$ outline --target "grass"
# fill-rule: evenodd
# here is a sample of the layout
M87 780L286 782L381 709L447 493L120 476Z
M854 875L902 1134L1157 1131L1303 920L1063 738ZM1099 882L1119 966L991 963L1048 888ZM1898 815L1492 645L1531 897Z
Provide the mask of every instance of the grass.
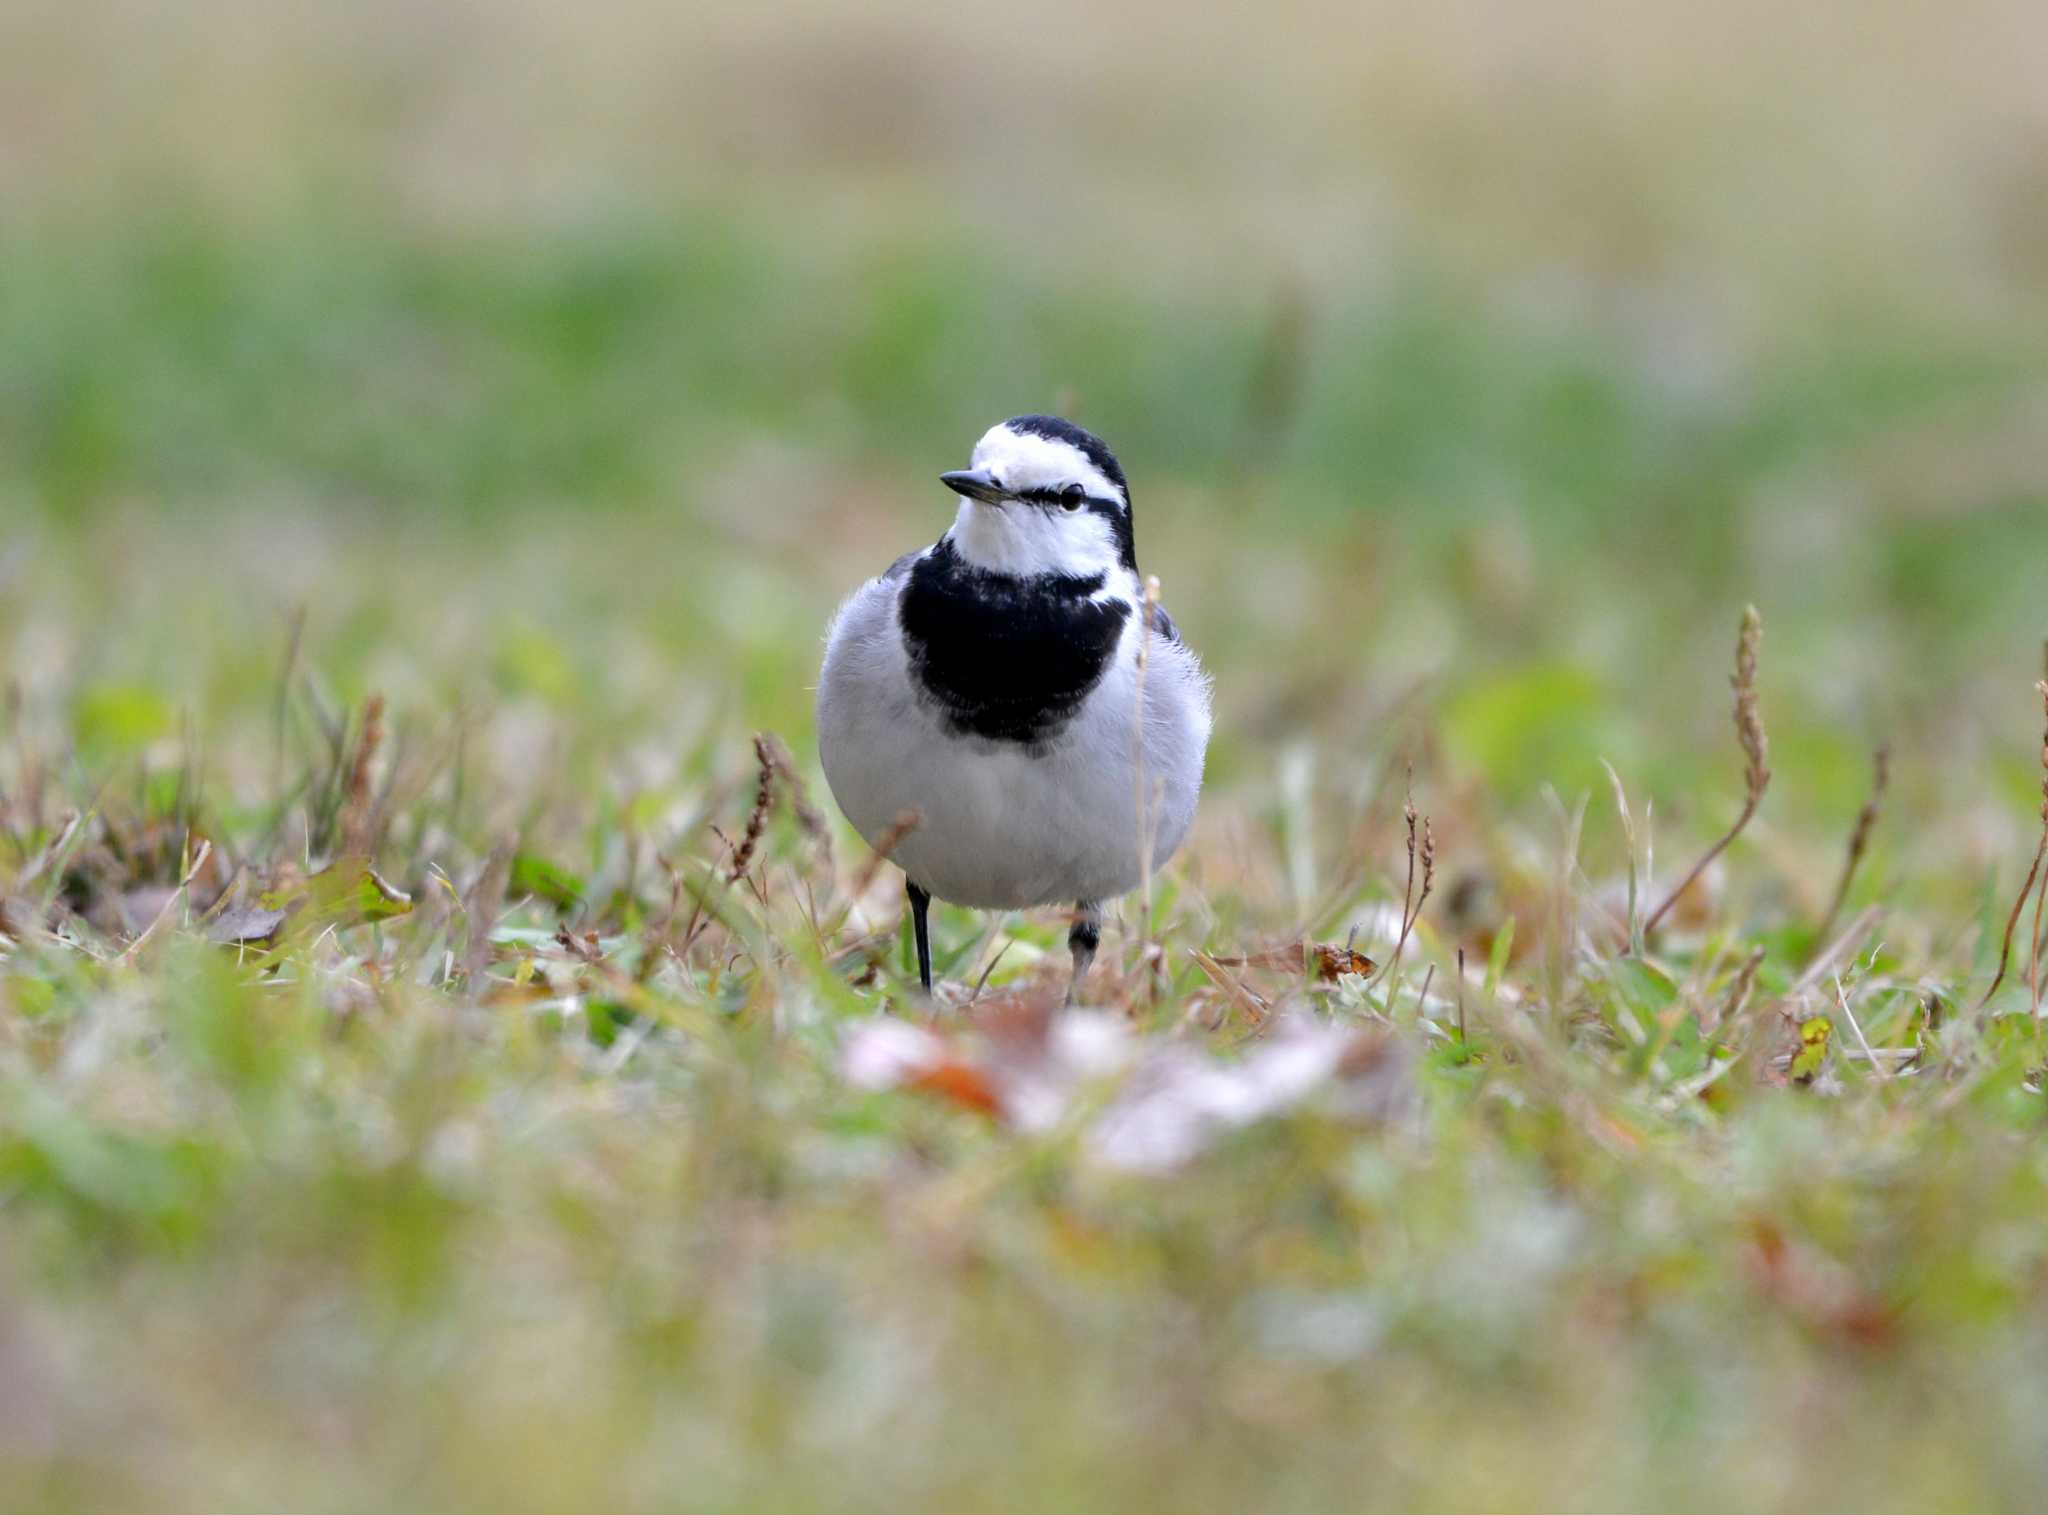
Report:
M233 526L44 534L14 646L74 633L52 666L21 658L0 784L8 944L0 964L0 1188L7 1208L5 1481L15 1508L892 1507L1327 1507L1367 1490L1425 1508L1784 1507L1819 1496L1893 1508L2010 1504L2037 1480L2047 1172L2036 1157L2043 1045L2023 966L1977 1010L2028 841L2024 795L2001 807L1996 866L1914 839L1893 793L1832 936L1820 936L1861 795L1839 803L1840 828L1785 814L1776 784L1754 825L1636 952L1621 877L1672 878L1740 798L1718 680L1679 692L1707 732L1697 800L1620 770L1632 841L1603 788L1518 802L1479 769L1459 723L1546 721L1545 697L1623 732L1635 712L1546 673L1474 713L1470 691L1342 741L1344 717L1307 716L1282 754L1239 713L1196 839L1158 886L1147 962L1128 907L1090 995L1126 1030L1129 1075L1078 1064L1032 1008L1060 988L1062 922L936 914L945 1009L914 1001L893 873L828 824L799 713L785 721L797 759L749 750L696 642L634 595L595 611L590 585L635 586L631 514L510 548L421 528L358 541L281 517L252 545ZM1265 1102L1265 1118L1184 1132L1191 1155L1158 1167L1132 1146L1131 1091L1184 1075L1187 1056ZM198 589L300 541L320 558L307 618L219 605ZM734 644L760 702L800 713L810 636L769 622L779 653ZM1261 1058L1305 1018L1343 1040L1321 1083L1274 1095ZM1410 752L1441 878L1409 923L1400 768ZM1774 635L1756 678L1786 794L1814 738L1770 697L1782 652ZM1395 973L1306 978L1287 942L1353 943L1384 962L1412 923ZM859 1075L860 1040L885 1012L935 1030L891 1076ZM1252 710L1260 692L1225 618L1214 639L1227 710ZM134 607L95 658L77 616L107 594ZM1049 1066L1067 1091L1045 1118L1022 1092Z
M1323 1507L1373 1494L1419 1507L1790 1507L1818 1485L1881 1510L2011 1504L2037 1479L2046 1170L2037 1158L2042 1040L2022 984L1972 1014L1988 951L1967 927L1886 919L1884 891L1829 945L1792 909L1689 902L1642 953L1561 826L1495 906L1423 908L1398 975L1304 979L1296 955L1207 972L1195 955L1270 940L1277 920L1398 930L1403 808L1385 785L1230 835L1233 793L1158 892L1159 982L1118 937L1093 988L1142 1059L1175 1048L1245 1080L1304 1017L1371 1057L1157 1172L1113 1133L1119 1075L1079 1078L1052 1122L1018 1122L1018 1078L1061 1055L1033 1008L1059 992L1059 922L938 918L939 959L953 985L987 984L980 1004L928 1012L909 992L892 879L808 815L807 768L707 738L641 793L564 784L520 832L473 820L499 796L447 746L404 739L376 711L329 706L299 668L251 700L283 712L283 788L244 814L178 757L72 789L70 756L14 731L5 791L9 886L0 1172L9 1206L6 1483L15 1507L746 1507ZM885 1009L937 1028L951 1077L855 1078L847 1054ZM1328 837L1306 916L1271 897L1303 832ZM1480 818L1438 797L1432 830L1470 838ZM410 902L364 883L370 865L410 888Z
M196 9L153 67L112 80L52 28L0 53L21 129L0 164L0 1220L0 1505L23 1510L1668 1509L2025 1508L2047 1474L2048 1186L2029 860L2040 842L2042 267L2026 153L2035 89L1996 5L1971 27L1883 13L1884 49L1742 18L1672 48L1576 10L1601 47L1507 48L1423 17L1341 36L1304 11L1245 40L1196 29L1186 75L1159 67L1150 10L1017 30L996 13L694 12L687 49L654 21L521 7L502 36L369 17L343 40L309 11ZM1183 854L1107 927L1087 1018L1057 1020L1065 923L934 911L939 1004L916 1000L896 877L839 824L816 768L809 712L824 620L841 594L946 519L934 481L992 419L1066 409L1111 438L1134 480L1141 560L1218 679L1219 721L1200 820ZM1021 103L955 58L1002 55L1039 83Z

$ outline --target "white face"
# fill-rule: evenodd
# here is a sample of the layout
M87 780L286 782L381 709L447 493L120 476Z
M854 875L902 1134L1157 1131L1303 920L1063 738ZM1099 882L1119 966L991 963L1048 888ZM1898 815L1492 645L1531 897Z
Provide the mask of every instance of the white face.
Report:
M1076 577L1121 577L1118 536L1110 521L1084 504L1071 509L1061 504L1015 500L998 504L963 498L951 535L956 549L970 564L993 572L1021 576L1055 573ZM1078 484L1083 495L1128 511L1126 492L1099 470L1081 449L1064 440L1017 432L1002 423L986 432L972 451L971 468L985 470L1001 489L1015 495L1041 493L1054 500Z
M1127 506L1124 491L1097 469L1081 449L1066 441L1011 430L1007 424L998 424L985 433L973 450L970 467L989 470L1003 486L1019 493L1037 488L1057 491L1070 483L1080 483L1088 495Z

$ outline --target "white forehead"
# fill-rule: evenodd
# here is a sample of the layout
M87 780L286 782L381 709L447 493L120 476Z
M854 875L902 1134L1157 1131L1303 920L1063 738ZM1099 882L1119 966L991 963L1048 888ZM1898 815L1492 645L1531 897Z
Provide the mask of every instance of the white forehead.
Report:
M1006 488L1019 491L1037 488L1058 488L1070 482L1080 482L1091 496L1127 504L1123 490L1097 468L1080 448L1067 441L1012 430L1007 424L998 424L984 434L973 450L970 467L989 469Z

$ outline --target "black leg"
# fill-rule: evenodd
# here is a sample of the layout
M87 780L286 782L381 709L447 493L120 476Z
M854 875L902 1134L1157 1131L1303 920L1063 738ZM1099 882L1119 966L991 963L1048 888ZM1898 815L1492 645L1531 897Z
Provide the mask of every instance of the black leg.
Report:
M1101 907L1097 903L1081 902L1076 907L1075 919L1069 934L1069 944L1073 960L1073 970L1066 1002L1071 1005L1082 988L1100 940Z
M906 889L912 912L920 978L924 991L929 995L933 988L928 926L928 913L931 895L906 878Z

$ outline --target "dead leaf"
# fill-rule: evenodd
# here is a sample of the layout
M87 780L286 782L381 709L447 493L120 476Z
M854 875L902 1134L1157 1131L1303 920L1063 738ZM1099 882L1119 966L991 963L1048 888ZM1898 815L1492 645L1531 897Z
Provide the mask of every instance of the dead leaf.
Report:
M1002 1099L986 1072L970 1063L948 1058L917 1071L907 1080L905 1087L944 1098L956 1104L992 1116L1000 1115L1003 1107Z
M209 939L220 945L244 946L265 944L273 940L289 917L287 910L267 909L259 905L242 905L230 908L215 918L208 930Z

